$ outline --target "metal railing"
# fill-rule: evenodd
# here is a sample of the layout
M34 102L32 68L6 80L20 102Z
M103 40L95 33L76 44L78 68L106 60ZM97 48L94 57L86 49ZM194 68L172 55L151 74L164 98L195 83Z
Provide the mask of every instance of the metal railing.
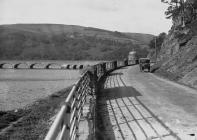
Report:
M61 108L56 117L45 138L45 140L75 140L77 137L78 128L80 119L83 114L82 113L83 107L86 100L86 96L90 93L94 91L96 91L97 90L92 88L96 88L96 85L100 78L104 76L106 73L118 68L129 65L124 61L110 61L112 62L107 62L98 64L93 66L92 67L91 71L86 71L76 83L75 83L66 99L64 104ZM92 84L96 84L94 85L92 87Z
M85 73L74 85L67 98L64 104L61 108L54 121L45 139L46 140L70 140L74 140L76 137L76 132L78 128L79 121L82 114L82 108L85 102L86 97L87 95L90 91L89 82L90 84L90 78L88 74L89 73Z

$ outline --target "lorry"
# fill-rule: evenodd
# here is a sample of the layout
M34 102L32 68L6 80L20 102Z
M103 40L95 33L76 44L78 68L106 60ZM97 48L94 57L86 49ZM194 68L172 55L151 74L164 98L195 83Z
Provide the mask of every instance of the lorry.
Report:
M149 71L147 72L150 72L150 59L148 58L140 58L139 60L139 64L140 70L141 72L145 70L145 69Z
M137 64L137 60L136 51L131 51L130 53L129 51L128 60L128 64L130 65Z

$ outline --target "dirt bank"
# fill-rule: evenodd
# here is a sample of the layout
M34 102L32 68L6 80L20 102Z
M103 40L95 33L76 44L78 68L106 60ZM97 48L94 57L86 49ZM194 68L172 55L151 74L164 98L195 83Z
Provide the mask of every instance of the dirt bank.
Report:
M55 115L67 96L70 90L70 87L63 90L53 94L48 97L44 99L41 99L35 102L31 105L23 109L16 110L4 112L0 112L0 140L43 140L48 130L51 123L51 118Z

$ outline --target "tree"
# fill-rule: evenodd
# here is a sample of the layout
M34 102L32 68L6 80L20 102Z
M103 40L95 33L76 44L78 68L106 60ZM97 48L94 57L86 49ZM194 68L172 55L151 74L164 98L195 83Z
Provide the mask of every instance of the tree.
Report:
M186 4L185 8L187 11L187 15L189 15L188 19L191 21L196 19L196 15L197 15L196 11L197 7L197 1L195 0L188 0L184 3Z
M175 18L181 14L183 15L184 13L184 9L185 5L184 7L185 3L184 0L162 0L160 1L169 5L169 8L168 6L167 11L165 13L167 17L165 18L173 18L171 19Z
M158 48L156 48L158 52L160 50L164 40L166 36L166 33L162 32L164 33L161 33L155 38L150 41L149 48L151 49L155 49L156 46ZM155 39L156 39L156 40L155 41ZM155 45L155 43L156 43L156 44Z
M166 18L172 18L172 19L176 24L176 20L179 21L181 20L182 27L186 26L184 25L190 23L197 18L197 0L162 0L160 1L169 5L169 6L166 11L165 14L166 14Z

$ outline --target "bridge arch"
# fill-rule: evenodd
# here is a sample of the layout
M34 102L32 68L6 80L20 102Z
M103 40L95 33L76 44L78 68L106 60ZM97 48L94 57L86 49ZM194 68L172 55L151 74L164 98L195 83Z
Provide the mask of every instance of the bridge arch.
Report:
M61 69L69 69L70 68L70 64L63 64L62 66L61 64Z
M13 64L9 63L1 63L0 65L0 69L13 68ZM5 67L5 65L8 65L10 67Z
M78 64L77 69L83 69L84 66L83 65L79 65Z
M41 65L43 64L41 63L32 63L34 64L30 64L29 68L31 69L35 69L35 66L40 64Z
M69 63L66 67L66 69L71 69L71 65Z
M27 63L17 63L16 65L15 63L13 67L16 69L19 69L21 65L25 65L26 67L24 68L28 68L29 67Z
M50 63L46 65L45 68L48 69L61 69L61 65L57 63ZM55 66L56 67L51 67L51 66Z
M77 69L77 65L72 65L71 69L72 68L73 69Z

